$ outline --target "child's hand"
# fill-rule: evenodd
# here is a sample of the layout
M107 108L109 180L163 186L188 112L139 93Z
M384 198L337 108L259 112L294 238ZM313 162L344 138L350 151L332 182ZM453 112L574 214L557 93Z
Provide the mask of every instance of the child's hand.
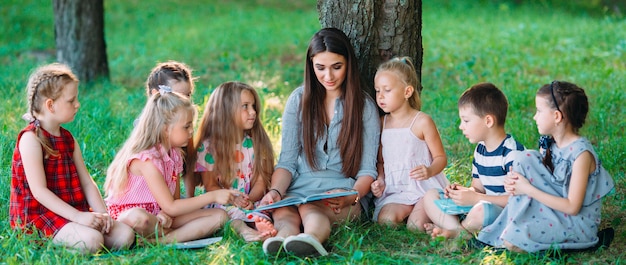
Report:
M104 221L103 219L99 217L99 213L89 212L80 212L77 216L75 222L80 224L91 228L96 230L101 231L104 225Z
M381 197L386 187L385 181L384 180L379 178L380 179L375 180L371 185L371 190L372 194L376 197Z
M230 204L234 204L236 198L242 196L244 196L244 194L240 192L235 190L225 189L218 189L220 190L210 191L216 193L215 196L215 203L226 205Z
M450 198L449 195L450 192L456 190L458 190L464 187L459 184L455 183L448 185L444 190L444 197L446 198Z
M170 228L173 220L171 220L173 219L162 211L158 213L156 217L157 217L159 224L164 228Z
M102 225L103 223L101 230L100 228L101 233L105 234L109 233L110 229L111 228L113 224L113 219L107 214L109 213L96 213L96 216L101 219Z
M409 172L409 176L414 179L417 180L426 180L432 176L430 173L430 169L424 165L420 165L415 167Z
M533 186L531 185L529 180L520 174L516 172L510 171L505 178L504 184L505 188L506 191L513 195L518 195L527 194L527 191L528 187Z
M249 199L249 198L246 194L242 194L242 196L239 196L235 197L234 201L234 205L240 208L247 209L249 210L253 208L254 205L253 204Z
M460 206L468 206L475 205L478 201L478 194L471 188L461 187L457 186L454 190L450 190L447 197L453 200L455 204L459 205Z

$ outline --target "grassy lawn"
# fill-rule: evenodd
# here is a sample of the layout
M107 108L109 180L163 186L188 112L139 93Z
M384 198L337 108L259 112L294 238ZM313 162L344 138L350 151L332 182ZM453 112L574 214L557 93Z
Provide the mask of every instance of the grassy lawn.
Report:
M121 252L82 256L49 244L36 245L30 237L11 230L8 223L8 213L11 159L17 133L27 124L19 118L26 111L25 86L29 72L38 65L55 61L52 1L7 0L0 7L0 63L4 65L0 81L5 98L0 106L0 184L0 220L0 264L59 264L82 263L126 264L195 263L235 264L304 263L341 264L431 263L438 264L476 263L501 264L626 263L626 255L622 250L626 242L626 221L625 175L626 141L624 137L626 110L622 105L626 98L626 20L577 7L561 8L538 4L513 4L506 1L423 0L423 111L431 115L438 126L449 158L446 174L454 182L469 183L472 146L460 133L456 101L463 90L475 83L485 81L493 82L505 92L510 102L507 130L529 148L535 148L538 135L533 119L535 91L542 85L555 79L571 81L585 88L590 101L590 112L581 133L594 144L604 166L613 175L617 192L604 201L602 227L612 226L617 231L611 249L557 257L499 252L489 249L468 250L461 248L462 242L434 240L423 234L412 233L403 228L389 228L366 222L355 224L342 224L334 230L329 241L331 256L315 259L301 259L291 256L265 257L260 243L246 244L229 228L219 232L224 241L201 250L184 251L158 245ZM111 81L80 85L81 109L75 121L66 125L81 145L87 166L98 185L102 187L107 166L131 130L132 123L145 102L143 84L151 68L158 62L171 59L185 62L193 68L197 79L194 101L203 107L213 88L224 81L239 80L257 87L264 102L264 122L279 152L280 122L283 103L291 91L302 82L304 59L309 38L319 29L315 1L248 0L236 1L146 1L106 0L105 5L106 35Z

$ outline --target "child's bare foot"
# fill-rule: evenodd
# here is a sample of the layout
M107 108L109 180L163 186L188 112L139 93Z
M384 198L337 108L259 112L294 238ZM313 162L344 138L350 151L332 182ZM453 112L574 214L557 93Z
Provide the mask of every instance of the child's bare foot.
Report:
M231 225L238 234L247 242L254 242L261 241L265 238L258 231L253 228L249 227L246 223L241 220L232 220Z
M259 232L251 228L247 227L238 232L246 242L255 242L262 241L264 238Z
M439 227L435 225L433 229L432 230L431 237L434 238L441 236L442 236L447 239L455 238L458 236L459 232L455 230L447 230Z
M433 230L435 227L436 226L432 223L425 223L424 226L425 232L428 234L432 235Z
M263 240L267 238L276 236L277 232L272 222L268 219L257 216L255 216L254 219L255 222L255 226L259 234L262 236Z
M525 253L526 252L522 249L505 240L503 241L504 245L509 251L521 253Z

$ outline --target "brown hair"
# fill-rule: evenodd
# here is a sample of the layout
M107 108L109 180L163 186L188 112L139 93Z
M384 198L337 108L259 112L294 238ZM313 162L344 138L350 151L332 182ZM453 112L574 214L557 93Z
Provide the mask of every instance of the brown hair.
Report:
M158 90L160 86L172 86L171 81L180 81L189 83L192 95L195 88L194 81L191 68L185 64L181 62L173 61L168 61L161 63L157 64L151 71L146 81L146 90L147 96L151 96L151 90L154 89Z
M47 138L42 134L37 115L41 113L42 107L46 99L56 100L60 97L64 88L69 84L73 82L78 83L78 79L67 65L58 63L53 63L37 68L30 76L26 87L28 107L28 111L22 118L35 123L35 133L44 150L44 156L58 156L58 151L53 149L51 144Z
M505 125L508 107L508 101L504 93L493 84L491 83L479 83L464 91L458 101L458 107L466 106L470 106L479 117L484 117L487 115L493 115L496 120L496 125L502 127Z
M248 134L252 139L254 146L254 162L252 183L255 183L257 177L261 177L267 189L273 172L274 158L273 149L269 138L261 122L262 118L262 109L259 95L253 87L241 82L225 82L217 87L212 93L205 107L196 136L194 146L200 147L203 141L208 140L210 146L207 146L215 159L215 170L219 175L223 185L232 186L235 176L236 164L234 155L237 144L242 144L243 134ZM236 125L235 120L240 119L241 107L241 95L242 91L248 91L254 96L255 102L253 107L257 114L255 123L251 129L244 132Z
M324 86L317 80L312 62L312 58L319 53L328 52L338 54L344 57L346 61L346 77L341 86L343 105L343 118L341 124L341 129L337 143L340 148L340 154L342 161L342 172L348 177L356 176L360 167L363 148L363 138L361 133L363 129L363 111L365 103L365 96L362 90L357 59L352 46L348 38L341 30L334 28L324 28L317 32L312 38L308 47L306 60L304 88L301 111L303 128L303 149L308 163L313 169L318 168L315 153L315 147L317 142L325 133L326 112L324 110L324 100L326 93Z

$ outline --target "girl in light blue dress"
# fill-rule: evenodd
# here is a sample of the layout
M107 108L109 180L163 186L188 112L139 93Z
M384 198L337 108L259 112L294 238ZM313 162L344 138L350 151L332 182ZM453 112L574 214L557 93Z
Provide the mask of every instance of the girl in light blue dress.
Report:
M480 241L496 247L505 247L513 251L534 252L553 248L562 249L584 249L594 246L599 241L597 234L601 219L601 199L614 189L614 183L611 177L603 167L589 140L577 134L584 123L588 110L588 102L584 90L574 84L562 81L555 81L541 87L536 96L536 112L534 117L540 134L544 135L540 141L540 151L526 151L518 155L513 165L513 172L505 179L505 189L512 194L502 214L490 225L482 229L478 236Z

